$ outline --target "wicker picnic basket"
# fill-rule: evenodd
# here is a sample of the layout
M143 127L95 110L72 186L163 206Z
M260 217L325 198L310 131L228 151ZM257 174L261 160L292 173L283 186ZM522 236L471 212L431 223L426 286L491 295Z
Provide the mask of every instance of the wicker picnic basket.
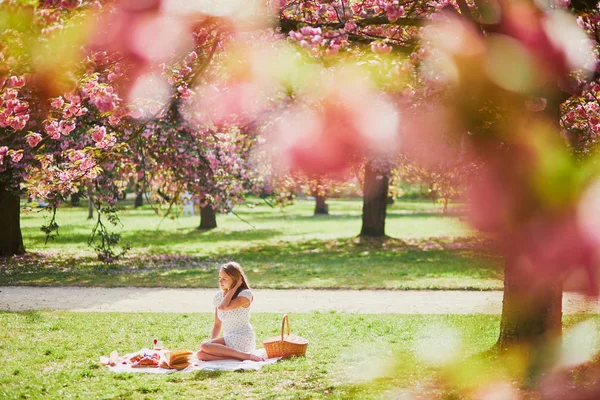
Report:
M281 332L281 336L276 336L268 339L263 342L268 358L282 357L285 358L295 356L304 356L308 345L308 340L299 336L290 334L290 328L288 316L285 314L282 319ZM284 335L284 329L287 322L287 335Z

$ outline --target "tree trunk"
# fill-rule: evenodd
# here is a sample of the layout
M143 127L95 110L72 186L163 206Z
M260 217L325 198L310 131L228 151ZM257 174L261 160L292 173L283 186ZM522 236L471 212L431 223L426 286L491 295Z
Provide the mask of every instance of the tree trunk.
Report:
M94 205L93 201L91 197L88 197L88 215L87 219L93 219L94 217Z
M557 359L562 331L562 282L557 278L545 278L533 271L541 271L540 266L520 265L518 256L507 256L505 261L504 282L504 291L500 331L497 346L501 351L516 345L528 349L528 376L530 383L535 383L540 373L551 367ZM562 100L557 96L547 98L547 106L545 112L557 125L560 118L560 105Z
M136 208L141 207L143 204L143 196L144 192L141 190L137 192L134 204L135 209Z
M365 167L363 204L362 227L360 234L361 237L385 237L385 223L386 211L388 200L389 176L374 169L372 164L369 160Z
M562 331L562 284L554 280L546 280L528 275L527 270L524 266L518 265L512 260L507 259L505 263L504 282L504 290L500 331L497 347L503 351L515 346L524 347L529 351L528 375L531 380L535 381L539 375L556 361L558 347Z
M515 343L534 343L542 340L560 337L562 329L561 321L562 313L562 284L555 282L547 282L536 284L531 283L539 281L539 277L533 282L533 277L527 275L523 267L517 265L507 259L505 263L504 290L501 325L498 345L503 348Z
M210 204L205 206L201 207L201 220L200 225L198 229L204 230L213 229L217 227L216 218L216 214L214 210Z
M79 193L74 193L72 194L71 195L71 206L76 207L80 206L80 197Z
M2 221L2 227L0 230L0 256L6 257L25 253L23 242L20 225L20 201L19 196L8 191L6 183L0 182L0 221Z
M315 196L316 200L315 206L314 215L328 215L328 206L326 203L326 198L324 195L320 195L316 194Z

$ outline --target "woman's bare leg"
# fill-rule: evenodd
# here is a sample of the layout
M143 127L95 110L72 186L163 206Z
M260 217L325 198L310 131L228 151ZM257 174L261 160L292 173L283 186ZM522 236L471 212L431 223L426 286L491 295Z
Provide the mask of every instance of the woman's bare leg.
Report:
M218 359L233 359L244 360L263 361L263 358L249 353L245 353L226 346L223 338L218 338L205 342L201 344L201 350L198 354L198 360L202 356L209 355L219 357ZM199 354L204 352L204 355Z
M231 358L225 357L217 356L206 353L201 350L196 353L198 360L203 361L212 361L229 359Z

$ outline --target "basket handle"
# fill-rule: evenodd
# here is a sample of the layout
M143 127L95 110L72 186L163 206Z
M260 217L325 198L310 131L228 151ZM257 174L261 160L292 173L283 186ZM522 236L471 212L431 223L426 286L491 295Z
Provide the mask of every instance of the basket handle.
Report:
M290 334L290 327L289 320L287 314L284 314L283 319L282 317L281 335L281 341L285 340L284 339L284 328L287 321L287 325L288 337Z

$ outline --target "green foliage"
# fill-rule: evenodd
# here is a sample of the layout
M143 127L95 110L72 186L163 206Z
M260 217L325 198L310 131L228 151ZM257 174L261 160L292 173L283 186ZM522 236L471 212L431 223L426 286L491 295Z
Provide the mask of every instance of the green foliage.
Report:
M126 254L130 248L129 244L123 245L120 252L116 252L116 246L120 244L121 238L121 234L109 231L103 221L104 217L114 226L118 226L120 223L116 208L112 207L103 207L98 204L96 209L97 213L97 220L88 239L88 244L96 250L98 256L98 260L105 264L111 264Z

